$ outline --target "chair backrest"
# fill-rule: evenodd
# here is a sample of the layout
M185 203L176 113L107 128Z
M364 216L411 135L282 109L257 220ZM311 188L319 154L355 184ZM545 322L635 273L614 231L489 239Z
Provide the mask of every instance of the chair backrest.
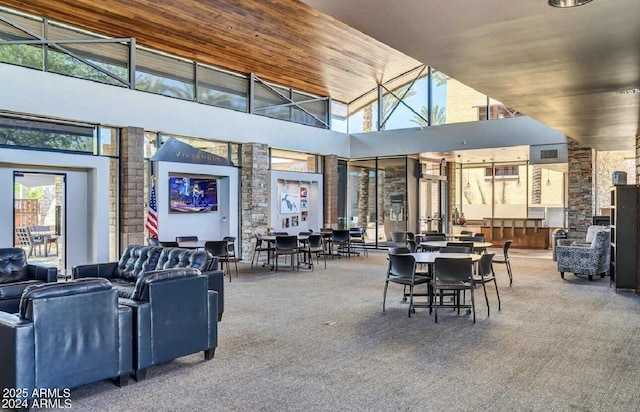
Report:
M366 232L366 228L360 227L355 227L357 228L353 228L349 229L350 236L353 238L359 239L364 237L364 233Z
M297 236L285 235L280 236L276 236L275 247L276 251L291 250L298 250L298 240Z
M465 235L472 236L475 234L471 231L463 230L459 233L462 235Z
M0 284L17 282L26 280L28 279L27 262L27 257L24 249L17 247L13 248L4 248L0 249L0 260L3 264L0 264Z
M484 234L482 233L478 233L471 237L471 241L476 242L486 242L486 239Z
M389 254L389 274L393 276L402 276L413 277L415 274L415 270L416 264L415 259L412 255L402 254Z
M407 247L404 246L400 247L390 247L388 248L389 254L406 254L411 253L411 250Z
M434 265L434 274L437 281L451 282L456 281L468 282L471 278L473 273L473 266L471 258L452 259L448 258L436 258Z
M442 241L446 240L446 238L444 234L428 234L423 237L423 241Z
M158 242L161 247L179 247L179 245L177 241L160 241Z
M596 225L592 225L588 227L585 239L585 242L589 243L592 242L597 232L605 230L609 230L609 226Z
M314 249L316 249L323 248L323 239L322 235L318 234L310 234L308 238L308 244L309 248Z
M19 244L22 246L28 246L32 244L31 235L30 237L29 229L26 227L16 227L15 230L17 237L18 235Z
M413 253L417 252L417 244L416 240L407 240L407 245L411 252Z
M262 234L258 233L256 233L254 234L256 241L256 247L261 247L263 241Z
M305 231L301 231L300 230L299 235L307 236L311 234L312 232L307 230Z
M270 234L273 236L289 236L289 233L285 231L281 231L275 232L275 231Z
M332 231L332 238L333 242L345 242L349 240L350 238L349 230L337 229Z
M406 232L406 239L409 240L415 240L415 234L412 232Z
M228 242L224 240L218 241L209 241L205 242L204 247L207 252L216 257L228 257Z
M508 251L511 246L511 244L514 242L511 240L506 240L503 246L503 252L505 261L507 258L508 260Z
M157 238L148 238L147 241L147 245L150 246L159 246L159 242Z
M198 241L198 236L193 236L189 235L191 236L176 236L176 242L189 241Z
M487 254L483 254L479 262L478 267L478 272L479 274L484 276L489 275L492 273L492 261L495 255L495 253L485 253Z
M466 254L470 253L469 249L468 247L456 246L447 246L439 249L440 254L441 253L466 253Z
M467 252L463 252L466 253L472 253L474 249L473 241L461 242L463 241L459 242L447 242L447 246L449 246L467 248Z

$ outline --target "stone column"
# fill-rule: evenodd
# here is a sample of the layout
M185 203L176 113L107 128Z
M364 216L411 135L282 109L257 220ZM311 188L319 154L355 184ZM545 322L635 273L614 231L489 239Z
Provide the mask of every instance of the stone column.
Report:
M260 143L247 143L242 145L241 191L240 195L241 207L241 237L240 241L242 260L247 261L251 260L256 232L265 234L268 228L269 196L269 173L268 166L269 154L268 145Z
M595 167L595 150L589 147L583 146L577 141L571 138L567 138L568 148L568 216L569 238L585 238L588 226L592 224L592 220L595 204L594 179Z
M120 252L130 244L145 244L144 235L144 223L145 215L143 150L144 140L144 128L127 127L122 129L120 155L120 214L119 218L120 236Z
M324 222L323 227L328 227L337 228L338 218L338 160L337 155L324 156L324 208Z

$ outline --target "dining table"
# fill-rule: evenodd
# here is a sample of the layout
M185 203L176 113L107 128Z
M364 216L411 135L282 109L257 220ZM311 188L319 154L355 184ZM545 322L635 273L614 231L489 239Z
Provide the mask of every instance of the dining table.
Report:
M440 240L442 241L428 241L420 242L420 246L421 246L433 249L437 249L442 248L448 246L446 245L452 241ZM493 246L493 244L489 242L483 242L473 241L473 247L476 252ZM452 243L456 243L455 241Z
M193 249L204 249L206 241L208 240L187 240L183 241L178 241L178 247L180 248Z

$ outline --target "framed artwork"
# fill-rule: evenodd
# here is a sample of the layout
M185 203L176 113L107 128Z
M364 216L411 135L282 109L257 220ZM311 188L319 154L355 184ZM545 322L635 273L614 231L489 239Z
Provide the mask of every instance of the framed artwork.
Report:
M300 209L300 198L299 193L281 193L280 198L280 212L283 214L289 214L298 213Z

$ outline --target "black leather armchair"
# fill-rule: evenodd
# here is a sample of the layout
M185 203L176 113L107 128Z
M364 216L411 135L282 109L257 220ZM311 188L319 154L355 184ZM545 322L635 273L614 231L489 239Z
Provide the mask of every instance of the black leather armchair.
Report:
M136 289L131 299L121 298L119 302L132 308L134 323L134 344L133 365L135 381L139 381L145 379L147 367L159 364L203 350L205 360L212 359L218 343L217 292L208 289L208 278L198 270L190 268L150 271L141 276L136 284Z
M133 311L133 368L136 381L145 379L147 368L187 355L202 351L206 360L213 358L218 338L217 324L220 314L219 306L223 284L223 272L216 270L209 271L211 257L208 252L184 249L142 246L127 246L119 262L74 267L74 277L103 277L108 279L118 291L120 303L129 306ZM220 293L212 287L220 288Z
M82 279L68 282L33 285L27 287L21 298L19 314L0 313L0 388L19 388L16 394L18 399L27 402L35 389L71 388L113 377L119 386L125 385L132 370L132 308L118 305L117 293L106 279Z
M56 281L57 271L55 267L27 263L27 257L25 251L21 248L2 248L0 251L0 311L12 313L18 312L21 296L26 287L30 285Z

